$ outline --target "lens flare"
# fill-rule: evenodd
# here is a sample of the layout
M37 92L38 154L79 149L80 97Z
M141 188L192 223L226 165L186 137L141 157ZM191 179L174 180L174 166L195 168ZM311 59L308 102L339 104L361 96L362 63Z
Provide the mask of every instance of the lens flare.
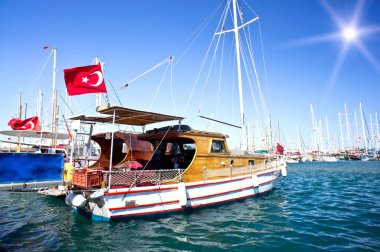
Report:
M343 30L343 36L346 41L352 41L356 39L357 37L357 32L355 28L351 27L348 27Z

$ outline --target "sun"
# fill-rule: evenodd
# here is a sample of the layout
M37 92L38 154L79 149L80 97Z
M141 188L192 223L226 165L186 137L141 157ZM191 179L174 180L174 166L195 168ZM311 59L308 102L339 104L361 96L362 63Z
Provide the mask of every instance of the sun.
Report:
M344 40L347 41L354 41L357 37L358 33L357 35L357 30L353 27L347 27L345 28L344 28L342 32Z
M357 1L355 7L354 5L349 21L340 16L332 7L327 0L319 0L322 7L331 18L337 29L331 33L323 34L298 40L295 44L297 45L321 43L336 41L341 42L341 47L338 53L336 61L332 68L332 72L328 82L332 85L336 80L343 65L349 50L355 49L360 52L360 53L377 72L380 73L380 63L376 57L371 53L364 42L366 37L367 39L371 35L378 34L380 31L380 25L376 24L368 26L359 26L360 22L366 2L365 0Z

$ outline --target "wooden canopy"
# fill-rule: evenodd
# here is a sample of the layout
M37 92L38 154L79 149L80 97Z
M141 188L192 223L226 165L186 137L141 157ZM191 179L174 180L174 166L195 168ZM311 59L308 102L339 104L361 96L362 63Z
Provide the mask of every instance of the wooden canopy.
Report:
M178 120L180 121L184 119L183 117L174 116L145 111L133 110L133 109L116 106L109 107L99 107L97 111L103 116L90 116L82 115L76 116L69 118L72 120L79 120L87 122L91 122L112 123L113 121L113 115L115 111L115 123L120 124L132 125L137 126L144 126L150 124L168 121Z

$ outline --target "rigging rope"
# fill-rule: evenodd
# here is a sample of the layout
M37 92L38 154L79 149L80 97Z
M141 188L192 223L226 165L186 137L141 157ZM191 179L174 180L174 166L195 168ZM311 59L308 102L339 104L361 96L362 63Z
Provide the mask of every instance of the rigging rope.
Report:
M174 98L173 91L173 64L172 62L174 61L170 61L170 84L171 94L172 102L175 112L176 117L178 115L177 112L177 111Z
M186 114L190 101L194 93L196 87L199 80L209 54L211 47L214 42L215 37L214 35L210 43L205 56L201 65L200 71L199 71L195 81L189 97L186 103L185 108L183 114ZM223 14L216 29L214 33L216 33L219 29L221 23L225 23L221 21L224 20L225 20L225 16L227 12L230 2L231 1L228 1L223 12Z
M53 50L50 50L50 52L47 58L41 67L39 72L36 78L31 84L32 85L28 85L29 87L27 100L30 98L31 94L31 90L33 90L40 78L42 74L45 70L48 63L50 59L53 54Z
M161 81L160 81L155 93L150 106L149 109L150 110L152 109L153 105L154 104L157 97L159 91L164 80L166 76L167 70L168 72L169 65L170 64L168 64L165 69L164 73L161 79Z
M142 172L138 174L137 178L136 178L128 189L127 192L128 192L134 187L136 183L142 175L144 170L145 170L148 165L154 156L157 150L160 148L163 141L173 126L172 124L166 131L164 135L160 141L155 148L152 154L147 162L141 171ZM121 201L123 201L127 194L126 194L122 197ZM111 186L110 184L109 186Z

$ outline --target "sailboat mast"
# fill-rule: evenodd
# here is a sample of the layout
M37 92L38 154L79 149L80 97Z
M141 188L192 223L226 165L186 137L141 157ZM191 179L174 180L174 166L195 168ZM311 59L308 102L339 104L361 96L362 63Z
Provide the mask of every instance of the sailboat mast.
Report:
M19 115L18 116L21 121L22 117L22 94L20 91L19 96L19 112L18 110L19 114L18 112Z
M375 149L376 147L375 152L379 149L378 146L380 141L380 137L379 124L378 114L377 111L375 115L376 125L376 134L375 139L376 143L375 144Z
M341 118L341 114L342 113L338 112L340 127L341 143L341 147L343 151L345 149L344 144L343 133L342 122Z
M239 40L239 31L237 19L237 5L236 0L233 0L233 6L234 26L235 39L236 53L237 66L238 82L239 89L240 105L241 126L241 146L242 150L247 148L245 132L246 129L245 124L244 118L243 93L242 87L241 70L240 47Z
M315 121L313 107L311 103L310 107L311 111L312 127L312 137L314 148L317 149L316 131L316 123Z
M51 120L52 128L52 132L55 133L56 131L57 108L57 100L56 81L56 48L53 48L53 82L52 101L52 116ZM56 145L56 140L54 139L52 139L52 145Z
M97 93L96 96L96 108L97 108L102 105L102 98L101 94L102 95L101 93ZM98 57L95 58L95 63L96 65L100 64L100 61ZM101 67L103 71L103 66L101 63Z
M363 107L362 109L362 104L360 101L360 110L361 114L362 130L363 136L364 146L364 150L367 151L367 139L365 127L364 116Z
M350 134L349 129L350 125L348 115L347 105L345 104L344 105L345 111L346 125L347 137L347 141L348 145L350 141Z
M354 113L355 118L356 130L356 141L360 140L359 139L359 130L358 121L356 109ZM356 147L358 146L358 142L355 146Z
M331 151L330 136L329 127L328 118L326 115L325 121L326 125L327 139L327 147L329 153Z
M302 149L300 137L299 126L297 123L297 137L298 149L301 150Z
M374 131L373 124L372 115L370 112L370 121L371 137L371 146L369 147L374 148L375 148L374 135Z
M22 117L22 94L20 91L19 96L19 118L21 121ZM21 139L19 136L17 142L18 140L18 142L16 150L16 152L20 152L21 150L21 142L20 144Z

